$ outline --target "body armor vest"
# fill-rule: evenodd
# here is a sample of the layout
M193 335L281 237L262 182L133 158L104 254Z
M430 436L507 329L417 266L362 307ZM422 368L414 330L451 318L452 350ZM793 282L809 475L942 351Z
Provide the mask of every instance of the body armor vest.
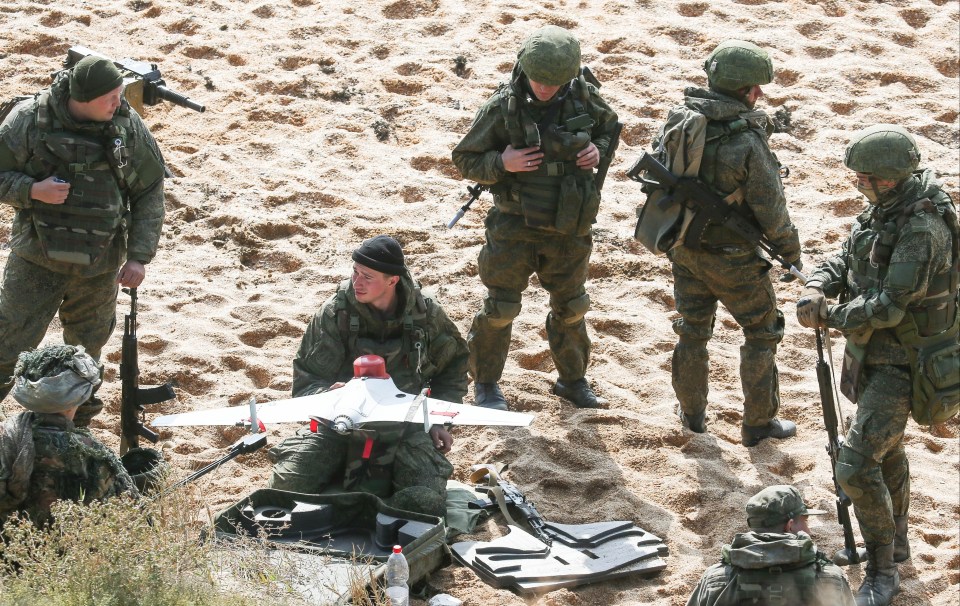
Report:
M427 355L429 343L427 332L423 326L427 316L426 300L419 287L415 286L410 296L414 297L413 309L405 312L401 319L403 329L398 337L382 340L360 336L360 316L351 306L346 295L351 284L348 279L341 282L337 291L335 309L340 336L345 348L344 372L351 377L353 360L360 355L374 354L384 358L387 372L399 388L409 393L418 393L436 372Z
M599 194L594 183L592 169L581 169L576 164L576 154L590 144L595 122L587 111L589 93L584 74L570 82L567 92L546 108L539 122L533 119L514 83L503 85L501 92L501 110L511 145L517 149L538 146L544 155L537 171L512 173L502 185L494 186L495 201L502 213L522 215L529 227L571 235L583 236L588 234L599 210Z
M120 230L126 213L127 191L139 178L130 161L134 153L130 129L129 106L124 102L110 123L105 123L101 136L77 134L64 129L49 107L49 91L45 91L38 99L36 122L40 137L38 148L28 168L32 175L54 175L70 183L69 195L62 205L38 204L31 209L32 220L45 255L51 260L91 266L106 252Z
M861 228L853 237L847 255L846 263L848 268L847 281L850 299L872 289L880 290L889 270L891 256L900 234L915 213L942 213L952 237L952 263L947 271L933 276L923 299L909 306L905 320L915 322L919 336L936 335L950 328L957 320L957 298L960 285L960 234L957 227L957 217L949 200L943 200L938 196L936 201L926 198L907 204L900 214L884 221L876 207L858 217Z

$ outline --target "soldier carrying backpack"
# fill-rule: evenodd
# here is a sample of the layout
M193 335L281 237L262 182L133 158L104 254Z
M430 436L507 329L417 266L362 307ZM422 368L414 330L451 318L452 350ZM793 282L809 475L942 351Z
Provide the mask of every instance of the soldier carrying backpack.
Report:
M809 515L821 515L827 512L808 508L797 488L787 485L779 485L765 488L747 501L745 509L750 530L736 535L731 543L722 548L721 562L707 569L688 601L686 606L738 606L742 605L785 606L854 606L854 598L842 570L819 552L808 533L807 520Z

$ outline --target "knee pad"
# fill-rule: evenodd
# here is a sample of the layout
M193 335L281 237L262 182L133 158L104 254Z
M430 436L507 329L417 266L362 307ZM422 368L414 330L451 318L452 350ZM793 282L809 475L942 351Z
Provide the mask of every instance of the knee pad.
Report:
M771 348L776 350L776 345L783 340L785 329L785 321L783 313L778 309L776 312L776 317L774 323L764 326L755 326L748 328L744 328L744 333L747 347L759 348Z
M503 328L511 324L513 320L519 315L522 306L520 302L512 302L494 299L488 296L485 300L483 313L488 323L495 328Z
M564 326L572 326L581 322L590 308L590 296L585 292L584 294L561 304L558 308L553 310L555 316Z
M672 327L674 331L680 338L681 342L697 343L701 342L705 345L708 340L712 338L715 318L708 324L697 324L688 322L681 318L677 318L672 323Z
M848 447L844 446L841 450L835 470L837 482L851 499L856 500L863 495L863 490L861 486L861 475L869 462L872 464L867 458Z

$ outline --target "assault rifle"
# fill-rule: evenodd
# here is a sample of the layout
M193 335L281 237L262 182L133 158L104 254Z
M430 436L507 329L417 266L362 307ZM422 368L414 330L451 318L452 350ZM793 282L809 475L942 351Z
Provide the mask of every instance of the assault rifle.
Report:
M267 435L263 433L246 435L237 440L229 449L226 455L199 469L190 475L170 485L157 495L149 500L154 501L174 492L180 488L216 469L227 462L242 454L249 454L267 445Z
M484 191L488 191L490 186L477 183L472 186L468 186L467 189L471 196L464 205L460 208L452 219L448 222L447 227L448 229L452 229L456 224L465 214L469 210L472 203L476 201Z
M524 521L528 524L532 532L537 538L548 546L552 545L552 539L545 531L543 518L532 502L528 501L523 493L513 484L497 477L497 486L476 486L478 490L486 491L492 498L475 500L468 504L468 508L479 509L489 509L500 507L508 521L513 522L505 508L511 505L521 513Z
M843 441L838 432L839 420L838 410L834 396L831 367L824 358L824 339L819 327L816 331L816 343L818 358L816 369L824 421L828 436L828 443L826 449L829 454L836 498L836 504L838 520L843 529L844 539L844 547L835 554L833 559L836 564L842 566L856 564L865 559L866 555L865 549L858 550L853 532L849 510L851 500L837 481L836 467Z
M205 111L205 106L191 100L187 97L168 88L156 64L127 58L117 61L82 46L74 46L69 49L64 64L64 68L70 68L85 57L91 55L111 60L123 75L125 84L124 97L127 101L138 113L142 114L144 105L155 105L163 101L168 101L177 105L188 108L201 113Z
M608 170L615 156L616 151L619 146L623 124L618 121L615 126L605 154L601 157L597 168L597 172L594 177L597 190L602 190Z
M130 313L125 316L120 369L120 376L122 384L121 409L121 440L119 452L122 455L130 449L138 447L140 436L155 444L159 439L159 435L144 426L145 405L160 403L174 398L175 394L170 383L159 386L146 388L139 387L139 377L137 329L137 288L131 288L122 290L130 295Z
M700 249L703 235L709 224L719 224L736 233L753 245L758 247L797 278L805 280L800 270L783 258L779 251L753 222L696 178L686 177L678 177L671 172L653 156L645 152L627 172L627 176L632 180L657 189L663 189L669 193L659 203L663 209L678 203L695 212L684 237L684 245L693 249ZM641 175L644 172L653 177L653 181Z

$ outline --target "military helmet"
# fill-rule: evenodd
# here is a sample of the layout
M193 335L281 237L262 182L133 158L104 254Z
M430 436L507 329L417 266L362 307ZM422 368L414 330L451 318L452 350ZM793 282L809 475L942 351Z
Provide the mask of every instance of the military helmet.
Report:
M907 130L897 125L885 124L877 124L858 131L851 138L845 152L844 163L849 169L883 179L898 181L910 175L918 166L920 159L920 152L915 139Z
M561 86L579 75L581 54L579 41L568 31L560 27L549 25L537 31L525 41L518 54L518 60L521 68L528 78L538 83L550 86Z
M738 40L726 40L714 49L704 62L704 69L708 77L708 82L711 88L723 91L736 91L745 87L770 83L773 79L773 68L771 59L766 51L749 42Z

